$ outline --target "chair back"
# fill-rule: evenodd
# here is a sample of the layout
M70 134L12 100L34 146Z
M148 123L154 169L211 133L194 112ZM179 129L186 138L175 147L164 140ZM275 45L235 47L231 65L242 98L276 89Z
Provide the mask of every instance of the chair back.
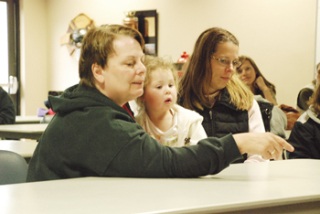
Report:
M20 155L16 153L9 151L4 150L0 150L0 185L7 184L21 183L26 182L27 173L28 167L28 165L25 159Z

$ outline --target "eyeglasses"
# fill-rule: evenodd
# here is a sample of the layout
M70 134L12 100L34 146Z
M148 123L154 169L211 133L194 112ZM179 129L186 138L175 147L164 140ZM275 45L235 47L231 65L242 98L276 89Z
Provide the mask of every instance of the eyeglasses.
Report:
M229 59L225 58L218 58L214 56L212 56L212 59L214 59L220 63L221 65L226 66L230 66L228 65L232 64L232 66L236 68L240 67L242 63L240 62L242 61L236 60L235 60L231 62Z

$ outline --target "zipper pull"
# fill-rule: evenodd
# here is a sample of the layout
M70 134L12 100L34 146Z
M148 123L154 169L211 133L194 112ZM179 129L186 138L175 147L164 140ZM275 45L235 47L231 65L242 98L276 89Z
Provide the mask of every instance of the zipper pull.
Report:
M209 111L210 120L212 120L212 110Z

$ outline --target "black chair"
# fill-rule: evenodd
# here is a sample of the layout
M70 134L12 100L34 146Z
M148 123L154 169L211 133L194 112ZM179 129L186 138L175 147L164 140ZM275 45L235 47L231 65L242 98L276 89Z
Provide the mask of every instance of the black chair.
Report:
M27 173L28 165L25 159L20 155L16 153L9 151L4 150L0 150L0 185L6 184L10 184L21 183L26 182Z

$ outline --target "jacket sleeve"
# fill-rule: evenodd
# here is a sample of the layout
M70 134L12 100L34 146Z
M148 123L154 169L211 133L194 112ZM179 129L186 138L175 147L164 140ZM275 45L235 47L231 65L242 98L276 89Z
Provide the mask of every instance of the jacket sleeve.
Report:
M127 123L121 128L126 128L127 132L123 133L118 140L118 142L124 142L119 151L109 165L105 172L105 176L145 177L152 177L156 178L167 177L177 177L182 178L195 177L218 173L225 168L231 163L236 160L242 158L234 139L231 134L219 139L211 137L200 140L197 145L186 147L174 148L161 145L151 137L141 128L133 127L137 125Z
M265 132L264 124L263 121L260 109L258 102L257 102L254 98L252 107L250 108L248 112L249 120L249 132ZM263 159L261 155L253 154L248 154L248 158L244 161L247 163L254 162L263 162L268 160ZM257 143L259 143L258 141Z
M13 103L10 97L7 93L8 92L4 91L1 87L0 92L0 124L11 124L15 123L15 116L16 116L15 112L15 108Z
M286 138L285 130L287 126L287 118L284 112L277 106L273 106L272 113L271 121L270 122L271 128L271 132L283 138Z
M251 108L250 108L248 112L249 120L249 132L265 132L264 124L263 121L260 109L257 101L255 100L253 100L253 104Z
M316 143L316 141L313 137L313 130L307 123L303 123L299 121L297 121L294 126L290 134L288 141L295 149L293 153L286 153L289 155L287 155L289 159L302 158L314 158L312 154L312 150L314 149L314 143Z
M191 124L189 132L190 132L190 144L193 145L197 144L201 139L203 139L207 137L207 135L202 125L201 121L195 121L195 122Z

